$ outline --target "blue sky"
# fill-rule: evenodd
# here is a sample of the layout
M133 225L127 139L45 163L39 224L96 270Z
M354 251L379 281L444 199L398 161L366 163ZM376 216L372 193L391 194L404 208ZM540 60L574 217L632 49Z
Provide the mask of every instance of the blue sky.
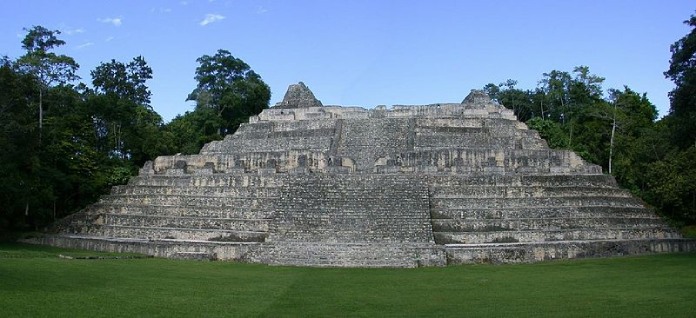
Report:
M574 66L588 65L592 73L605 77L604 88L622 88L624 84L641 93L645 92L663 116L669 109L668 91L674 86L662 74L668 67L670 45L690 31L682 22L695 12L696 6L692 1L671 0L561 1L424 1L330 0L318 1L220 0L96 1L28 0L4 2L0 17L0 54L15 58L23 54L20 42L25 33L22 28L39 25L63 31L61 38L68 43L57 52L74 57L80 65L82 81L90 83L89 72L100 63L115 59L124 63L141 54L153 69L153 79L147 83L152 92L152 106L166 121L195 107L184 99L196 85L193 79L198 57L224 49L248 63L272 89L271 105L281 100L289 84L304 81L324 104L352 105L370 108L382 104L420 104L461 101L471 89L483 87L487 82L500 83L509 78L518 80L520 89L534 88L544 72L553 70L572 71Z

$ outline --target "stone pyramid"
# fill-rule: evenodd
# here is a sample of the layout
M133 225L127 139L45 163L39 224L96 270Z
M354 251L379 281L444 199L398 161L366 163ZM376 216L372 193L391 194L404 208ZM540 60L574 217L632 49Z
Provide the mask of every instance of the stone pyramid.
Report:
M482 91L474 91L460 103L364 108L323 105L303 83L291 85L282 102L258 115L223 140L206 144L198 155L163 156L147 163L127 185L115 187L95 204L55 224L53 233L42 238L44 244L101 250L139 252L163 257L237 260L282 265L382 267L413 267L478 262L528 262L562 258L597 257L646 253L696 250L695 241L683 239L639 200L618 187L612 176L602 174L600 167L587 163L571 151L552 149L509 110L492 101Z

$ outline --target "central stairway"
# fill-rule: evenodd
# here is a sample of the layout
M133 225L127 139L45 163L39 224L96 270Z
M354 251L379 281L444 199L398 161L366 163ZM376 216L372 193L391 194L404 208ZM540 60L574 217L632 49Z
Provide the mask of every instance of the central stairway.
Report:
M334 175L324 174L320 175L310 175L294 178L285 185L277 206L277 211L268 240L274 247L267 255L270 264L283 264L324 266L409 267L443 261L434 245L429 213L427 184L420 177L411 175L364 175L356 174Z

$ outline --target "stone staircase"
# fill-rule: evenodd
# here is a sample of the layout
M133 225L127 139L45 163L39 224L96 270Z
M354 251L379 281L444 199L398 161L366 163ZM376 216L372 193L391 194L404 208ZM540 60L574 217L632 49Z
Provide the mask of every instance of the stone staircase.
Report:
M374 176L357 174L349 175L332 175L325 174L301 176L288 181L282 191L268 241L273 246L267 253L268 263L275 264L325 266L412 267L428 263L441 262L438 249L434 245L429 214L427 186L420 177L405 175Z
M91 238L105 238L112 241L125 240L135 242L153 242L197 245L201 246L219 244L260 244L266 240L273 211L268 205L280 195L277 180L268 181L266 177L255 175L227 175L208 176L178 176L174 177L159 175L134 177L128 185L113 187L111 194L102 197L100 201L68 219L56 224L56 230L71 234L74 239ZM191 253L218 254L200 247L195 251L181 251L177 249L158 254L160 256L180 258ZM75 219L87 220L87 222L76 222Z
M549 258L539 250L563 248L567 245L577 246L571 255L566 252L565 257L597 253L578 250L577 245L592 248L599 246L626 246L649 243L658 240L680 239L680 235L627 191L617 188L613 178L605 175L576 175L570 176L548 175L533 176L472 178L464 176L433 177L430 190L433 232L436 243L446 246L448 254L459 255L454 259L459 259L466 250L479 255L466 257L487 261L493 259L499 262L529 261L529 255L518 251L537 245L537 257ZM487 255L485 251L494 253L501 250L514 250L518 252L502 255ZM564 256L553 254L552 258Z

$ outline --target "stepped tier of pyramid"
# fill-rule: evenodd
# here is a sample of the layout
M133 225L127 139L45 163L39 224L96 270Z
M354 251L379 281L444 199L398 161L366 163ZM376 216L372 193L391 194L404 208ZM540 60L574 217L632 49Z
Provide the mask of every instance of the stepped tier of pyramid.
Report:
M259 114L223 140L209 143L196 155L164 156L146 164L126 185L116 187L100 201L54 225L54 231L41 239L44 244L100 250L138 252L162 257L236 260L281 265L375 267L414 267L479 262L529 262L553 259L609 256L696 250L696 242L684 239L638 199L616 185L615 179L570 151L550 149L542 138L507 110L480 91L473 91L460 103L363 108L357 107L324 106L302 82L291 85L283 101Z

